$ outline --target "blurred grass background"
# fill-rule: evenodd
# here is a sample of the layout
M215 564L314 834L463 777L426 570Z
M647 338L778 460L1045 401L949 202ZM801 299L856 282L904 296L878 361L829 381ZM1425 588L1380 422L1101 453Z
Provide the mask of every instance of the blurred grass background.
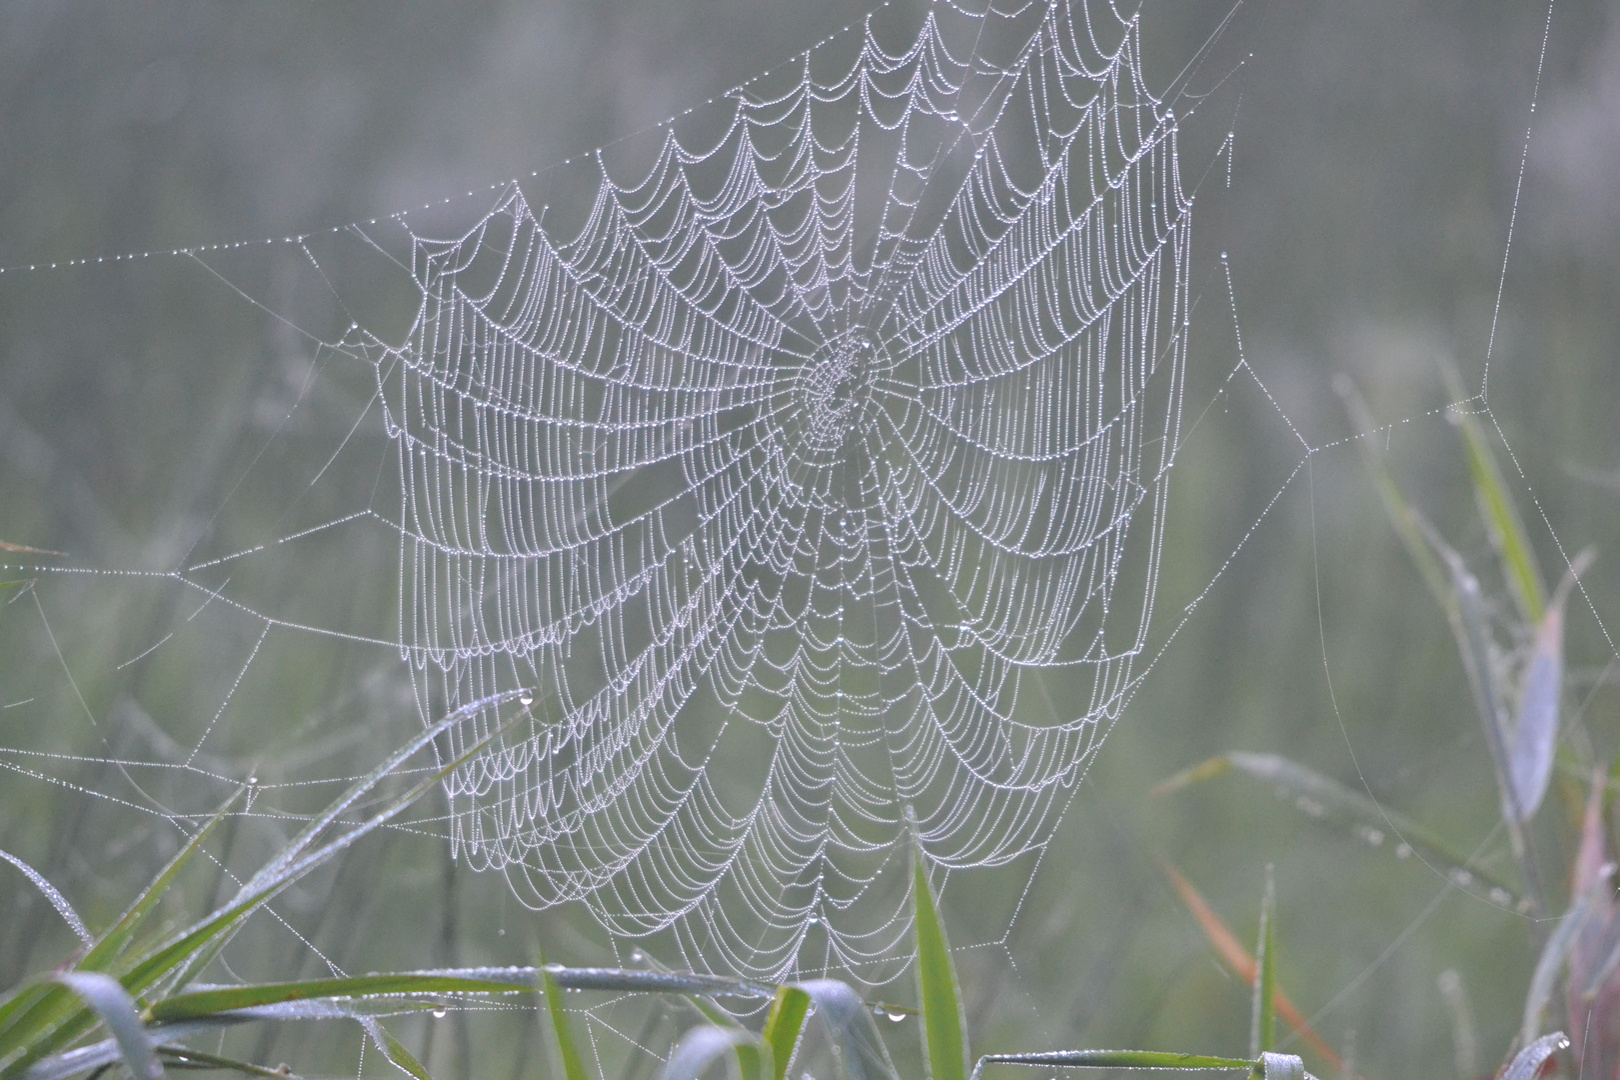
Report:
M1175 479L1158 609L1162 636L1214 579L1099 755L1026 897L1020 872L944 891L977 1051L1111 1045L1242 1053L1250 992L1223 970L1154 862L1169 857L1245 938L1253 931L1265 863L1277 865L1281 985L1365 1076L1455 1075L1450 1021L1435 980L1456 969L1478 1021L1485 1069L1507 1048L1534 958L1525 919L1458 893L1418 862L1315 825L1259 787L1233 777L1164 800L1148 797L1152 782L1228 748L1281 753L1371 792L1468 849L1503 852L1491 766L1444 617L1425 596L1369 485L1331 378L1353 377L1384 424L1392 472L1476 567L1488 564L1459 441L1443 417L1442 359L1479 379L1491 326L1547 9L1522 1L1243 6L1196 86L1234 75L1186 124L1184 172L1214 171L1198 192L1188 433ZM858 18L865 6L700 0L208 6L24 2L0 8L0 266L290 235L385 214L559 162L712 96ZM195 770L260 781L263 813L235 820L219 854L230 869L250 868L285 830L276 815L315 807L330 790L276 785L361 771L418 723L393 652L319 635L277 632L163 578L53 573L0 599L0 845L41 869L96 924L108 920L178 842L151 802L194 813L223 792ZM373 474L359 467L309 482L370 393L370 371L343 368L190 259L151 258L132 265L0 275L0 540L68 553L58 564L124 571L170 570L188 550L224 555L363 502ZM1555 9L1494 347L1489 401L1523 476L1502 456L1549 578L1563 571L1558 549L1600 548L1589 591L1613 627L1620 512L1620 10L1573 0ZM321 954L349 970L533 960L611 961L612 949L578 912L525 913L501 879L449 864L430 822L360 850L277 905L292 930L267 921L229 954L244 978L322 973ZM359 529L301 556L203 578L309 624L389 636L398 548ZM437 1076L543 1074L531 1018L458 1014L411 1033ZM1566 722L1575 751L1606 762L1620 750L1613 643L1581 604L1571 606ZM20 875L0 875L0 986L65 956L73 941ZM297 250L280 244L221 257L219 273L272 308L301 311L317 334L332 317ZM1173 1L1144 8L1151 83L1168 82L1228 13L1226 5ZM309 1028L249 1048L315 1073L352 1071L359 1042L352 1031ZM677 1017L640 1014L596 1023L595 1049L618 1070L627 1040L666 1045ZM1279 406L1230 373L1238 360L1219 252L1228 252L1247 358ZM1236 131L1230 190L1213 148ZM191 764L191 770L109 766L111 758ZM267 439L310 384L293 430ZM1570 853L1541 852L1554 880ZM1543 817L1575 812L1551 798Z

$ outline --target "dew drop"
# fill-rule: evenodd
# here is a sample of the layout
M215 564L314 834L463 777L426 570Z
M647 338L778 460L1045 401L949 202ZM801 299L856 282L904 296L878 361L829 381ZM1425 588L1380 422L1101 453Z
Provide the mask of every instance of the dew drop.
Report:
M257 786L259 782L258 776L249 776L245 782L250 786Z
M526 707L533 704L534 699L534 695L530 692L526 690L520 694L519 698L520 704Z
M807 921L809 925L817 925L820 921L819 916L813 915L809 916Z
M891 1009L886 1011L887 1020L898 1023L905 1019L905 1014L900 1011Z
M1413 854L1413 850L1409 844L1403 842L1398 844L1395 850L1395 854L1398 859L1407 859Z
M644 961L645 955L641 950L637 949L630 954L630 958L632 962L639 963Z
M435 1008L432 1012L433 1017L437 1019L443 1019L447 1014L447 1010L444 1008Z
M505 936L506 931L503 927L498 930L498 936Z

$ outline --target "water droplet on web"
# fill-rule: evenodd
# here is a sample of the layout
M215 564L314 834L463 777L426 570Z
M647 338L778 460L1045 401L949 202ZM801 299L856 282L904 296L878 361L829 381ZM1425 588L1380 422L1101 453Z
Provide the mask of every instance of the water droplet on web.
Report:
M1413 854L1413 850L1409 844L1402 842L1395 849L1395 854L1398 859L1407 859Z
M258 776L249 776L245 782L250 786L257 786L259 782Z
M820 921L819 916L813 915L808 917L807 922L810 925L817 925Z
M885 1014L890 1021L897 1023L905 1019L905 1014L899 1010L889 1009Z
M534 699L534 695L530 692L526 690L519 694L520 704L526 707L533 704Z
M505 928L498 928L498 936L505 936L506 932Z
M443 1019L447 1014L447 1009L441 1007L433 1009L432 1012L433 1017L437 1019Z
M630 954L630 958L632 962L639 963L643 962L645 958L645 954L641 950L637 949Z

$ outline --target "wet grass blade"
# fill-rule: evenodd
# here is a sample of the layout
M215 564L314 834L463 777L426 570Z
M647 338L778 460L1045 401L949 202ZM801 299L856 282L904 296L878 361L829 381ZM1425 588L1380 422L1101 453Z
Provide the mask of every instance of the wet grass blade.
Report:
M273 1068L179 1046L163 1045L157 1048L158 1053L169 1067L193 1068L236 1072L251 1076L271 1078L278 1080L299 1080L296 1074L281 1068Z
M1464 873L1512 896L1515 890L1487 871L1476 867L1437 835L1419 823L1395 811L1382 807L1364 794L1285 757L1273 754L1233 752L1204 761L1159 783L1152 790L1153 795L1165 795L1232 772L1266 783L1311 819L1356 830L1364 841L1382 847L1388 830L1397 834L1398 840L1421 852L1426 860L1443 868L1456 880Z
M811 999L816 1015L824 1022L844 1075L850 1080L898 1080L897 1074L868 1006L852 988L839 980L821 979L797 984Z
M413 1054L376 1020L368 1018L360 1021L362 1027L372 1039L377 1048L391 1064L415 1080L434 1080L419 1059Z
M1474 415L1454 407L1447 415L1459 429L1464 439L1470 472L1481 517L1501 561L1504 575L1522 617L1527 624L1538 625L1542 620L1546 604L1546 589L1516 505L1510 495L1485 433ZM1461 388L1453 373L1448 371L1447 375L1453 396L1461 397Z
M1589 550L1576 557L1548 605L1538 627L1520 682L1514 731L1508 751L1508 772L1520 806L1527 819L1535 814L1545 795L1552 772L1558 736L1560 701L1564 675L1563 633L1565 603L1572 587L1593 557Z
M551 966L547 965L541 968L542 985L553 1043L565 1080L590 1080L574 1039L571 1023L563 1006L563 989L553 973Z
M1167 861L1161 859L1161 867L1214 948L1232 971L1252 986L1258 978L1258 965L1237 938L1191 884ZM1309 1024L1303 1015L1280 988L1275 988L1273 998L1277 1014L1336 1070L1342 1070L1343 1064L1338 1054Z
M152 1005L146 1012L149 1020L165 1023L201 1018L224 1012L294 1001L392 995L474 994L532 992L540 989L542 972L532 968L503 969L456 969L441 971L408 972L379 975L212 988L176 995Z
M752 1058L756 1065L751 1071L744 1055L735 1055L738 1061L741 1080L762 1080L758 1066L759 1058L757 1037L739 1027L723 1027L715 1025L702 1025L686 1032L675 1047L660 1074L661 1080L696 1080L720 1058L729 1056L746 1045L756 1050Z
M1266 871L1256 950L1257 977L1254 981L1251 1017L1250 1054L1252 1059L1259 1061L1262 1055L1272 1050L1275 1042L1275 1017L1274 930L1275 900L1274 868L1268 864Z
M772 1064L772 1080L784 1080L800 1038L812 1002L809 996L801 987L785 986L779 989L767 1016L762 1032L763 1042L770 1048Z
M1542 1037L1527 1045L1519 1052L1501 1075L1500 1080L1534 1080L1549 1057L1569 1046L1569 1041L1563 1032L1556 1032Z
M1406 499L1387 467L1372 436L1378 427L1353 383L1343 375L1335 379L1335 388L1344 401L1352 423L1362 435L1356 440L1387 516L1430 593L1449 616L1454 612L1455 606L1446 575L1426 542L1421 517Z
M932 1080L967 1080L968 1046L958 984L947 940L927 874L920 845L913 844L913 899L917 954L916 959L927 1074Z
M976 1078L986 1064L1005 1064L1046 1067L1119 1069L1194 1070L1252 1070L1256 1063L1250 1060L1167 1052L1126 1050L1075 1050L1028 1053L994 1054L981 1057L974 1071Z
M1534 970L1525 1002L1521 1030L1521 1042L1528 1047L1540 1031L1541 1019L1556 988L1557 982L1577 938L1586 924L1591 898L1589 893L1576 898L1544 946Z
M28 878L52 905L82 943L89 947L93 942L93 938L75 909L53 885L26 862L0 848L0 859L11 864Z
M159 1080L163 1074L162 1067L154 1057L134 1001L117 980L105 974L93 972L67 972L54 977L56 981L84 1000L99 1017L116 1042L120 1053L132 1076L138 1080Z
M77 965L82 970L107 970L122 952L135 933L142 919L153 910L166 894L180 873L198 853L215 828L223 821L247 787L238 788L170 860L152 880L124 913L98 940Z

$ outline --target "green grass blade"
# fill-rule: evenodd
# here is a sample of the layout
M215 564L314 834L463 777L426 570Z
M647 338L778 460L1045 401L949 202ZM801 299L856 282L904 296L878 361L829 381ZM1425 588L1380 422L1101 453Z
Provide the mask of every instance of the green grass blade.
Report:
M1153 794L1165 794L1232 772L1263 782L1313 820L1357 831L1362 840L1382 847L1389 831L1459 882L1475 878L1489 888L1500 889L1512 900L1515 889L1486 870L1477 867L1431 830L1401 813L1381 806L1364 794L1292 760L1275 754L1231 752L1193 766L1155 786Z
M927 874L920 844L913 842L913 902L917 952L916 961L924 1036L925 1064L930 1080L967 1080L968 1046L958 984L945 933Z
M1533 1080L1539 1073L1546 1060L1554 1054L1568 1047L1570 1042L1563 1032L1556 1032L1542 1037L1527 1045L1517 1054L1501 1076L1500 1080Z
M1503 573L1523 620L1533 626L1541 622L1546 607L1546 589L1516 505L1509 494L1486 435L1474 415L1454 407L1448 415L1461 431L1465 444L1470 472L1481 517L1502 565ZM1452 394L1460 396L1461 390L1452 376Z
M198 975L224 947L249 916L281 890L397 817L516 722L513 718L470 745L459 756L429 774L405 792L385 802L382 809L347 832L308 853L289 859L284 851L267 868L254 875L230 903L136 965L122 980L132 992L140 993L167 976L173 976L170 985L182 988ZM369 789L425 745L427 738L444 730L465 710L458 710L412 741L369 774L364 781L344 794L333 806L350 807ZM330 823L337 817L330 807L318 817ZM501 700L518 695L515 691L486 700Z
M869 1007L851 987L839 980L821 979L796 984L812 999L815 1013L825 1024L843 1074L850 1080L899 1080Z
M1250 1057L1259 1062L1263 1055L1271 1051L1275 1042L1275 1000L1274 943L1275 889L1273 866L1267 865L1256 951L1257 976L1254 981L1251 1017Z
M162 1067L153 1055L144 1027L137 1013L134 1001L117 980L105 974L94 972L67 972L54 977L56 981L68 988L84 1000L97 1015L116 1041L120 1053L132 1076L140 1080L159 1080L163 1074Z
M481 699L458 708L428 727L359 779L336 800L307 824L283 849L276 857L243 885L240 895L245 895L262 887L264 883L283 875L295 862L300 854L314 842L317 836L369 793L372 789L440 735L469 717L487 708L518 699L526 690L511 690ZM474 744L472 748L457 757L454 764L458 766L510 727L515 718L501 725Z
M223 1071L232 1071L251 1076L271 1078L275 1080L299 1080L296 1074L286 1071L175 1045L161 1045L155 1049L170 1068L196 1068Z
M1154 1051L1120 1050L1073 1050L1017 1054L994 1054L981 1057L975 1075L987 1064L1006 1064L1047 1067L1122 1069L1233 1070L1251 1070L1256 1063L1250 1060Z
M559 983L550 964L541 968L542 987L547 1008L553 1045L565 1080L591 1080L574 1040L572 1027L563 1004L563 988Z
M810 996L801 988L794 986L784 986L779 989L766 1018L761 1037L771 1051L773 1080L784 1080L808 1015L811 1002Z
M47 899L82 943L88 946L93 943L93 939L78 913L60 892L36 870L23 860L0 848L0 859L9 863L30 879L35 886Z
M100 938L78 964L79 970L106 970L128 944L141 921L161 900L181 872L201 849L207 838L227 816L231 808L245 790L245 785L231 795L220 808L181 848L152 880L120 918Z
M1431 595L1450 617L1455 607L1446 575L1426 542L1421 517L1406 499L1384 462L1373 435L1379 429L1352 381L1341 375L1335 381L1335 388L1344 401L1352 423L1361 434L1357 441L1387 517L1417 569Z
M360 1021L362 1027L385 1058L402 1072L416 1080L434 1080L420 1060L394 1036L384 1028L380 1022L372 1018L367 1018Z
M146 1014L151 1021L169 1023L211 1016L223 1012L294 1001L389 995L480 994L532 991L540 989L541 973L532 968L504 969L459 969L389 974L213 988L176 995L151 1005Z

